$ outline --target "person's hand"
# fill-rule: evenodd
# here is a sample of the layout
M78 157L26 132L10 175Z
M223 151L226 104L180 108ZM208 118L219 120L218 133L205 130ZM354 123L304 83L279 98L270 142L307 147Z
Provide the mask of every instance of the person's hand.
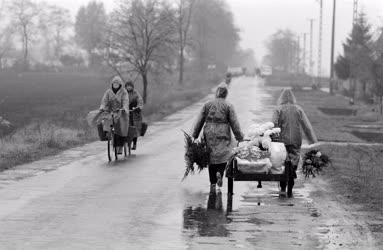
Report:
M321 144L318 142L315 143L302 145L302 149L312 150L312 149L316 148Z

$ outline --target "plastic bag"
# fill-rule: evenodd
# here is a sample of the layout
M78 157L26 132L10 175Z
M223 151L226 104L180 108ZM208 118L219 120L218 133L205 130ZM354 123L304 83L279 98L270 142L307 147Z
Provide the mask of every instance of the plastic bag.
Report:
M98 124L98 119L101 114L102 113L98 110L93 110L95 111L90 111L87 116L86 119L88 123L88 125L92 127L96 127Z
M243 173L267 173L269 172L272 165L270 160L269 158L261 159L257 161L249 161L245 159L236 158L237 162L237 166L239 171Z
M276 171L278 171L281 169L285 162L287 156L287 152L284 144L283 143L275 142L271 142L270 144L269 151L271 155L270 158L272 164L272 168Z

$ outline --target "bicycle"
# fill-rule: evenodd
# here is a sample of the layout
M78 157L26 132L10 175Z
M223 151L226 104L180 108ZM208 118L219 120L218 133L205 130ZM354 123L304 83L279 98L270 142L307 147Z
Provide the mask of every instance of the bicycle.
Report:
M111 152L113 148L113 150L116 162L118 159L118 148L116 145L116 138L117 134L115 133L115 129L116 125L115 121L119 119L123 110L117 110L119 111L108 112L102 111L108 114L106 115L110 115L110 117L105 117L107 118L102 119L102 122L103 126L108 128L108 131L106 131L107 143L107 154L109 162L113 161L112 160ZM124 156L127 157L129 152L129 155L131 155L131 151L130 146L128 150L127 147L127 143L126 140L123 144Z

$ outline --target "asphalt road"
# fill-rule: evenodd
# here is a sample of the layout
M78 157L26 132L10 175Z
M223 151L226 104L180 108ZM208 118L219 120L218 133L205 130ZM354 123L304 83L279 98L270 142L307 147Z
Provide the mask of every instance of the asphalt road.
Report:
M227 213L226 180L221 194L210 195L207 171L194 175L181 182L184 170L184 144L182 130L190 131L196 117L203 103L213 96L209 96L204 100L152 125L148 135L140 141L136 155L116 163L107 164L106 145L100 141L67 151L62 154L0 173L0 249L374 249L374 241L367 226L329 190L327 183L321 178L308 181L298 179L293 199L278 198L278 182L263 183L263 189L256 189L257 183L246 182L236 183L232 212ZM265 88L260 81L250 78L235 79L230 89L229 99L234 105L244 131L253 122L265 122L270 120L273 107L270 92L280 90Z

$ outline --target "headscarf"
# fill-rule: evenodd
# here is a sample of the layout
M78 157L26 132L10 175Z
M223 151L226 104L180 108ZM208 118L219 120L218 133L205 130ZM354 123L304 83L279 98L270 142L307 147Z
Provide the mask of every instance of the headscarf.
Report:
M216 98L221 98L225 99L227 97L228 93L228 86L225 82L221 83L217 88L216 93Z
M120 76L114 76L111 81L111 86L112 90L115 94L121 89L123 82ZM117 88L113 87L113 85L114 83L118 83L119 85L119 87Z
M128 86L132 87L134 90L134 86L135 87L133 82L131 81L127 81L125 84L125 88Z
M291 89L284 89L281 94L278 100L278 105L291 104L296 104L296 99Z

